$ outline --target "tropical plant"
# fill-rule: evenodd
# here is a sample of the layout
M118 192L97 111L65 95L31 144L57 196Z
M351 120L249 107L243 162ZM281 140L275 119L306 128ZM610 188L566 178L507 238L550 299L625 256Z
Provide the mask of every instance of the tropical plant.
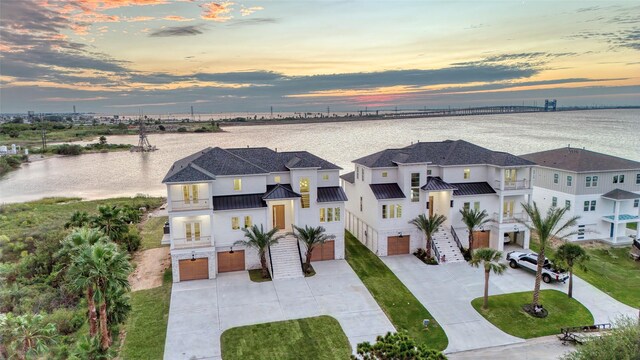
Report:
M317 246L323 244L327 241L334 240L336 235L327 235L325 232L325 228L321 226L313 227L306 225L304 228L293 225L294 231L289 234L293 236L304 244L306 248L304 268L305 273L310 273L310 263L313 249Z
M588 360L597 359L620 360L636 360L640 358L640 324L637 319L627 317L623 317L616 320L613 328L605 333L601 336L596 336L588 337L584 344L578 347L564 356L562 360Z
M357 346L357 355L352 355L350 359L367 360L389 360L393 359L414 360L446 360L447 356L436 350L427 348L425 344L418 344L404 332L394 333L389 332L384 336L378 336L375 343L373 345L368 342L359 343Z
M126 220L122 213L122 209L115 206L100 205L102 206L98 206L98 215L93 218L92 221L93 225L105 233L105 235L115 242L119 242L126 233L128 229Z
M242 229L244 233L246 240L239 240L234 243L234 245L241 245L254 248L257 250L260 258L262 275L263 278L269 278L269 273L266 258L266 252L269 247L278 243L278 241L285 236L275 236L279 229L275 228L267 232L264 232L263 226L258 227L256 224L251 227Z
M462 217L462 221L467 227L469 234L469 251L471 256L473 255L474 245L474 233L475 229L491 221L488 217L486 210L472 209L467 207L463 207L463 208L459 210Z
M545 251L548 244L553 237L562 240L576 233L567 231L576 224L579 216L572 217L565 221L562 220L568 209L567 207L559 208L552 207L548 211L545 217L542 216L536 202L532 204L521 203L532 224L524 223L530 230L534 238L536 238L539 244L539 251L537 261L537 267L533 295L532 308L539 305L540 284L542 275L542 270L545 259Z
M100 343L100 339L96 337L83 336L76 344L76 346L71 353L70 359L75 360L107 360L113 358L115 354L112 349L103 350Z
M56 343L57 335L55 325L51 323L45 323L43 315L29 313L17 316L9 313L7 314L0 314L0 334L3 343L10 357L14 356L19 359L34 358L38 358L40 355L45 354L49 351L49 346Z
M468 264L474 267L478 267L483 266L485 279L484 290L483 309L488 309L488 294L490 273L492 272L498 275L503 274L507 267L505 264L499 263L502 256L502 252L491 248L482 248L475 250Z
M427 218L424 214L419 214L416 218L412 219L409 223L417 227L420 231L424 233L426 240L426 258L430 259L432 256L431 251L433 234L438 231L438 228L446 221L446 217L443 215L435 214L431 215Z
M110 297L117 293L117 289L129 289L128 277L132 269L127 254L120 252L115 244L99 242L84 248L74 257L69 272L69 276L77 287L94 288L97 299L99 303L99 327L101 338L101 345L102 349L107 349L112 343L107 314L107 307Z
M104 136L100 136L99 139L99 144L102 145L106 145L107 143L107 138Z
M586 262L590 259L587 253L580 245L570 242L566 242L557 248L554 260L554 262L566 269L569 273L568 297L572 299L573 281L573 270L574 266L578 266L582 271L587 271Z
M87 212L83 211L75 211L72 215L70 219L64 226L66 228L79 228L89 224L91 219L90 218Z

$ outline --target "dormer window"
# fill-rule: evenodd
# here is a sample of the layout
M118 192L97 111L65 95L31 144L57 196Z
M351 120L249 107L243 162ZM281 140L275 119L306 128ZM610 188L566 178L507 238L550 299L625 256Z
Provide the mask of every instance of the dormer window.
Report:
M280 183L281 181L281 176L274 176L274 182L276 183Z
M383 171L381 175L384 179L385 178L388 176L388 172L387 171Z
M233 180L233 185L234 191L241 191L242 187L242 182L240 178L237 178Z
M329 179L329 175L327 174L323 174L322 176L322 180L324 181L328 181Z
M464 172L463 178L466 179L470 179L470 169L465 167Z

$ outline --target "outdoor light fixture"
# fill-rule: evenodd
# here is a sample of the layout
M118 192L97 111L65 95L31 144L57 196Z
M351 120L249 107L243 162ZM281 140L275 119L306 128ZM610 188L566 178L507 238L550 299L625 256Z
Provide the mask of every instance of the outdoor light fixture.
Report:
M485 232L484 226L480 226L480 230L481 232Z
M196 260L195 257L195 252L192 252L191 261L195 261Z
M519 232L519 227L518 226L514 226L514 231L517 235Z
M231 245L230 249L229 254L233 254L234 253L233 248Z
M402 238L403 236L402 232L398 232L399 237Z

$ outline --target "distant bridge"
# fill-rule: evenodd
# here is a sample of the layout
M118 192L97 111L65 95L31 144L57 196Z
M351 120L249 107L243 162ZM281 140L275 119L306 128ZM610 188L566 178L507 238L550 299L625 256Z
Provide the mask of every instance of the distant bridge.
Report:
M514 113L545 112L545 107L527 106L487 106L485 107L455 108L447 109L433 109L405 112L388 112L378 115L384 118L406 118L429 117L452 116L479 115L501 114Z

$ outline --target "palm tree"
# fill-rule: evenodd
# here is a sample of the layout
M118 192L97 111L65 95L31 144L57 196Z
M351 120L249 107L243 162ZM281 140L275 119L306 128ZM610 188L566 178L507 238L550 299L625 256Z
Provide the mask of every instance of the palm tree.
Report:
M565 266L569 273L568 297L572 299L573 277L573 267L577 265L586 272L587 269L584 263L590 259L587 253L580 245L574 243L566 242L558 247L554 258L555 262Z
M313 249L317 246L325 243L325 241L334 240L336 235L329 235L325 234L325 228L321 226L315 227L306 226L303 228L293 225L294 231L289 234L293 236L299 241L302 241L306 248L305 260L304 269L305 273L309 272L312 253Z
M536 203L534 201L532 205L522 203L522 206L530 219L531 225L524 223L530 230L533 236L537 238L540 247L538 255L536 275L534 289L532 307L539 305L539 297L541 276L545 258L545 251L549 241L553 238L562 240L576 233L574 232L564 233L576 224L579 216L572 217L562 223L562 219L568 210L568 207L559 208L551 207L548 211L545 217L541 215Z
M234 243L234 245L241 245L256 248L260 257L263 278L268 278L269 276L265 253L270 246L277 244L279 240L285 236L275 236L275 235L279 229L275 228L265 233L262 225L258 228L257 224L251 227L242 229L247 240L239 240Z
M110 240L100 231L93 228L81 228L75 230L62 241L62 247L58 254L70 256L73 259L86 248L100 242L105 244ZM98 322L95 301L95 287L89 283L86 274L79 274L80 269L76 268L71 272L70 277L72 284L86 292L87 304L88 304L89 330L90 336L94 336L97 334Z
M72 215L70 219L64 226L66 228L77 228L82 227L90 223L90 218L87 212L81 211L75 211Z
M464 207L465 208L460 209L460 213L462 216L462 221L467 227L469 234L469 249L470 255L473 255L474 243L474 229L487 223L491 221L488 217L486 210L472 209Z
M117 289L129 289L128 277L132 269L127 254L120 252L115 244L110 242L108 243L99 242L90 246L84 247L81 252L76 255L69 270L69 275L73 279L76 286L93 287L97 298L100 304L99 309L99 325L101 337L101 347L106 350L112 343L108 325L107 308L110 296L117 296Z
M409 223L415 225L418 229L424 233L426 240L426 254L427 258L431 258L431 245L433 234L438 231L438 228L446 221L446 217L442 215L435 214L431 215L427 218L424 214L420 214L420 215L410 221Z
M492 272L499 275L503 274L507 267L505 264L499 263L502 256L502 252L491 248L480 248L474 252L469 264L474 267L478 267L482 264L484 268L485 277L483 309L488 309L488 294L490 273Z
M98 209L99 214L93 218L93 224L105 233L108 237L117 242L120 241L128 229L126 221L122 214L122 209L115 206L100 205Z
M35 358L39 358L39 355L48 353L48 346L56 342L57 333L55 325L51 323L44 323L44 315L27 313L23 315L15 316L11 313L0 315L0 334L5 337L9 346L7 350L11 350L18 359Z

